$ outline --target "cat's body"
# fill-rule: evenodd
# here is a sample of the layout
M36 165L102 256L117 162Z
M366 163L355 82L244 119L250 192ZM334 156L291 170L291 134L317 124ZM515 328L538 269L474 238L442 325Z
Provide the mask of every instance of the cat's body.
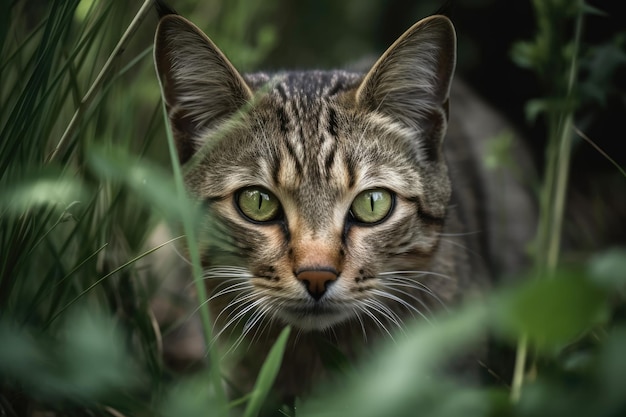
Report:
M206 204L210 219L201 254L216 333L225 346L239 346L229 373L237 391L248 392L276 335L287 323L294 327L275 390L280 397L302 396L326 372L320 346L330 341L350 359L357 359L377 337L389 337L412 318L427 320L438 311L485 292L494 276L516 271L523 263L523 247L532 233L532 206L523 188L508 172L490 173L481 161L489 140L508 126L461 85L452 90L450 123L446 140L449 92L455 63L455 34L449 19L438 15L424 20L410 28L366 74L314 71L240 76L216 47L192 24L177 15L163 17L156 35L155 59L181 162L191 162L185 180L191 193Z

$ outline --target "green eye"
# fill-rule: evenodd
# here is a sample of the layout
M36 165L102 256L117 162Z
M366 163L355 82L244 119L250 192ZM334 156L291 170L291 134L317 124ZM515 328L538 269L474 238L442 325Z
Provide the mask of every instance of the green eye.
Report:
M388 214L392 208L393 198L392 194L388 191L383 189L370 189L362 192L356 197L351 206L351 215L358 221L364 223L375 223L384 219Z
M271 193L265 189L260 187L249 187L239 191L237 198L237 204L243 214L251 220L259 222L265 222L273 220L277 218L280 212L280 204L277 198Z

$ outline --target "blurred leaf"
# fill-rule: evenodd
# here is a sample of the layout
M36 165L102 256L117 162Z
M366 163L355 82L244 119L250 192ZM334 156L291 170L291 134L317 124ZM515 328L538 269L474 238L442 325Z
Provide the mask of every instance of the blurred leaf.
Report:
M534 68L537 64L538 59L537 54L536 46L530 42L521 41L514 44L511 50L511 56L513 61L520 67L529 69Z
M532 99L527 102L525 106L525 115L526 119L530 124L534 123L539 115L547 111L549 107L549 102L545 99Z
M577 105L577 101L572 98L568 99L560 98L543 98L541 99L532 99L527 102L525 108L525 114L526 118L529 123L534 123L539 115L546 113L550 115L554 115L560 112L573 112Z
M581 84L579 88L585 97L604 107L607 103L610 96L625 93L619 88L618 79L619 70L623 68L626 64L626 33L622 33L615 36L612 42L608 42L590 49L586 55L581 61L581 69L586 71L586 76Z
M111 320L103 316L82 310L77 310L70 317L61 330L59 338L53 338L10 326L5 323L0 325L0 374L18 382L33 396L48 400L64 400L74 404L82 402L94 402L108 398L111 393L119 393L137 386L140 381L140 372L128 355L123 338Z
M100 398L106 393L113 389L118 390L131 388L140 382L140 375L139 370L132 362L125 348L125 342L114 321L108 318L87 312L74 312L66 325L66 336L63 344L59 351L59 362L65 365L65 378L73 384L81 395L96 398Z
M624 358L624 346L626 346L626 329L622 326L614 329L602 345L589 354L590 358L586 360L591 366L572 372L565 370L558 372L545 370L539 374L536 380L527 384L520 402L515 408L515 415L520 416L538 417L543 416L571 416L576 417L623 416L626 412L626 396L624 396L624 386L626 386L626 362Z
M626 248L621 247L617 247L606 251L594 254L589 263L589 274L592 280L609 290L625 290L626 280Z
M591 5L586 2L582 2L582 5L584 13L599 16L605 17L609 17L609 15L603 10L599 8L595 7Z
M483 161L487 169L492 170L504 167L515 167L516 163L512 153L513 149L512 148L514 141L514 134L510 131L507 130L488 140L486 154L484 157Z
M25 179L16 184L11 185L4 190L0 190L2 197L0 200L0 210L9 212L15 215L19 215L27 211L44 206L52 207L58 210L63 210L75 202L84 200L86 195L84 187L81 181L76 178L71 178L64 176L46 174L42 174L29 179Z
M193 222L199 222L201 218L198 205L185 194L179 195L172 176L165 173L162 168L152 165L148 162L119 149L94 148L88 154L88 160L91 167L104 181L110 181L122 183L128 187L142 200L148 203L167 219L175 223L180 219L189 217Z
M96 2L96 0L82 0L78 5L75 12L75 18L82 23L83 22L85 21L89 13L94 6Z
M626 397L624 394L624 387L626 387L626 359L624 355L626 344L626 328L623 323L612 331L601 350L598 366L596 370L596 377L599 385L604 393L606 406L621 406L622 410L626 410Z
M541 349L551 349L569 343L572 339L607 317L608 311L606 294L589 280L581 271L569 271L561 270L552 278L528 280L523 286L495 299L495 308L493 314L496 326L499 330L515 337L526 333L533 346Z
M168 390L165 399L158 404L158 412L156 415L164 417L202 417L227 415L226 410L219 410L219 402L214 398L212 387L212 380L208 372L206 372L178 382Z
M299 407L297 415L301 417L323 415L327 417L352 415L362 417L434 415L463 411L464 416L485 415L489 405L485 400L486 392L471 391L447 397L445 402L441 401L441 393L451 391L454 387L440 372L443 364L453 362L455 356L469 354L481 338L486 325L487 311L480 305L474 305L441 318L434 327L421 322L406 331L406 339L402 338L395 344L384 346L357 370L339 383L319 392L325 396L319 395L306 401Z

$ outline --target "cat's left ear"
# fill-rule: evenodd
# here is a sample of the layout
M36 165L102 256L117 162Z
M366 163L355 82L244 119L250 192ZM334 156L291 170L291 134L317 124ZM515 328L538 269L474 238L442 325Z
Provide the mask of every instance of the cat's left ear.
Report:
M189 21L178 15L168 14L160 20L155 36L154 60L178 153L180 162L184 163L189 160L202 144L206 133L234 115L252 99L252 92L242 77L226 57L202 31Z
M441 144L447 125L449 91L456 63L456 38L454 26L446 16L436 15L419 21L404 33L381 57L367 74L356 92L357 104L373 112L381 112L413 130L420 139L420 145L424 150L427 158L431 160L439 160L441 156Z

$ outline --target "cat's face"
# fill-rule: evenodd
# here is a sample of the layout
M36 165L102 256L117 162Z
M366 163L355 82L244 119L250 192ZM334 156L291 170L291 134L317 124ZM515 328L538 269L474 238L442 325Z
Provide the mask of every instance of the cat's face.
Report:
M400 324L403 316L424 314L439 301L437 288L453 284L450 277L437 277L430 269L446 214L450 187L440 147L446 125L448 89L454 65L454 32L447 18L435 17L416 24L392 46L365 76L340 71L239 75L221 53L198 29L179 16L167 16L161 21L156 39L155 58L181 161L193 160L186 176L187 187L205 204L212 220L203 261L214 307L224 328L243 322L248 330L266 319L278 319L304 330L322 330L352 319L363 327L365 322Z

